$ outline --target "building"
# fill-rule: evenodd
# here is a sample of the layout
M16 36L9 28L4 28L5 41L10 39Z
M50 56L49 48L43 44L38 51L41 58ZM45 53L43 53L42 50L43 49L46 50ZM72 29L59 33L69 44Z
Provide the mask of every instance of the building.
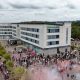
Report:
M45 55L50 54L55 54L59 52L59 51L63 52L68 51L70 51L71 39L71 22L27 22L25 23L21 23L11 24L12 28L12 35L11 33L12 37L13 37L22 41L25 46L33 50L38 54L44 53Z
M5 40L12 39L12 28L11 24L0 24L0 40Z

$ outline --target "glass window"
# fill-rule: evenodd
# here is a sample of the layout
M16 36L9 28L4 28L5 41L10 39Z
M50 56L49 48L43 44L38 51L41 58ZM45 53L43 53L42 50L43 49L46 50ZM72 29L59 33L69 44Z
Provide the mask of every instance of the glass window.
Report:
M25 32L21 32L21 34L25 35L36 38L39 38L39 35L38 34L34 34Z
M47 43L49 44L47 45L55 45L59 44L59 41L51 41Z
M56 41L56 44L59 44L59 41Z
M66 30L66 45L68 42L68 27Z
M54 33L59 32L59 29L48 29L47 32L50 33Z
M32 42L38 44L39 44L39 41L37 40L32 39L27 37L21 36L21 38L26 40L30 42Z
M39 32L39 29L35 28L22 28L24 27L20 28L23 30L35 32Z
M48 35L48 39L55 39L59 38L59 35Z

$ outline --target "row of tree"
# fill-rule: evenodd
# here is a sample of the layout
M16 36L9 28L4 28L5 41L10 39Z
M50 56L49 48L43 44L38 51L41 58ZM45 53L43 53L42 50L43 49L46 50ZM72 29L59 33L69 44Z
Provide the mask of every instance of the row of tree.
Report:
M71 34L72 38L76 39L80 39L80 21L75 21L77 22L72 22L72 36Z

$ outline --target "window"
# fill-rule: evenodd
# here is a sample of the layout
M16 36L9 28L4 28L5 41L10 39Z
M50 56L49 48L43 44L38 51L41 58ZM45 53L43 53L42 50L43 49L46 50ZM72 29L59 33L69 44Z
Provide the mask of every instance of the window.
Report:
M39 29L35 28L20 28L23 30L35 32L39 32Z
M38 44L39 44L39 41L37 40L32 39L27 37L21 36L21 38L26 40L30 42L32 42Z
M12 31L16 33L16 30L14 30Z
M56 38L59 38L59 35L56 35Z
M47 43L49 44L47 45L55 45L59 44L59 41L51 41Z
M48 45L52 45L52 42L48 42Z
M0 34L12 34L12 32L0 32Z
M19 27L19 24L17 24L17 27Z
M39 32L39 29L37 29L37 32Z
M68 27L66 30L66 45L68 42Z
M39 38L39 35L36 35L36 38Z
M0 26L0 28L12 28L12 26Z
M59 38L59 35L48 35L48 39L55 39Z
M38 44L39 44L39 41L35 40L35 43Z
M12 28L15 29L17 28L13 26Z
M55 32L59 32L59 29L55 29Z
M16 36L16 34L12 34L15 36Z
M21 32L21 34L32 37L37 38L39 38L39 35L38 34L34 34L25 32Z
M56 41L56 44L59 44L59 41Z
M50 33L54 33L59 32L59 29L47 29L47 32Z
M12 31L12 29L0 29L0 31Z

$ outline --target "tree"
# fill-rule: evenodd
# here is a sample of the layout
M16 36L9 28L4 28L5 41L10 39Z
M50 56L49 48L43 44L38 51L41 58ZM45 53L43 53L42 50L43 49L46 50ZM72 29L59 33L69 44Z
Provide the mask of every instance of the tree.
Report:
M12 67L13 67L13 62L11 61L7 61L6 64L7 66Z
M7 53L2 56L7 60L11 60L10 54Z
M80 22L73 22L72 25L72 36L71 34L72 38L76 39L80 39Z
M0 50L0 56L2 56L6 53L5 50L1 49Z

